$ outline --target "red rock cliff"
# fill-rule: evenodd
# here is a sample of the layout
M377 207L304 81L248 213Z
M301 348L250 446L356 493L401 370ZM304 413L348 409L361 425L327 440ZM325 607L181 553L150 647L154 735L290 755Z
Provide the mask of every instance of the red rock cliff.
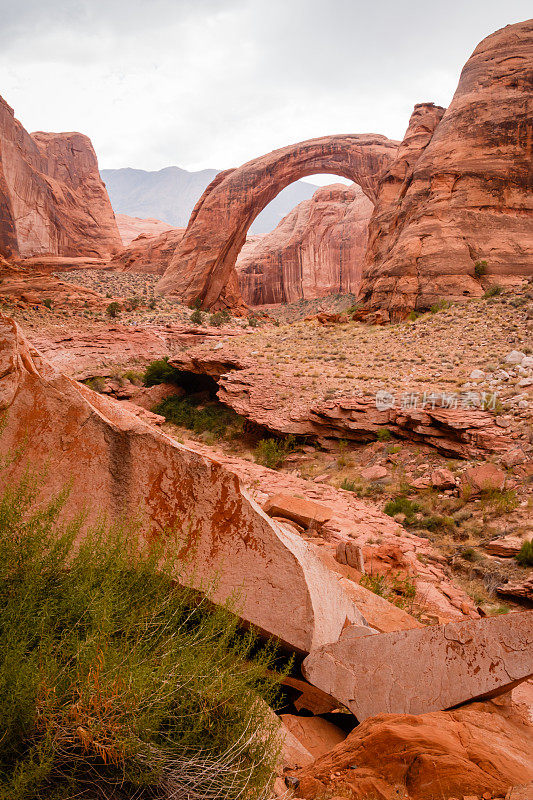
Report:
M373 207L371 202L357 185L334 184L320 189L309 199L296 206L271 233L261 237L253 246L243 248L236 265L243 299L250 305L290 302L320 297L337 292L358 292L366 246L368 221Z
M106 189L99 176L97 160L90 139L79 133L37 133L30 135L14 117L13 109L0 97L0 254L7 256L30 256L47 254L65 256L93 256L106 258L121 249L121 240Z
M482 294L489 282L508 283L533 272L533 239L531 179L533 124L531 109L533 77L533 20L505 27L480 42L464 68L454 97L447 111L426 103L416 106L399 152L380 182L375 210L370 221L368 247L361 295L371 308L387 308L393 320L400 318L414 308L425 309L441 297L457 300ZM486 260L486 275L476 275L475 263Z

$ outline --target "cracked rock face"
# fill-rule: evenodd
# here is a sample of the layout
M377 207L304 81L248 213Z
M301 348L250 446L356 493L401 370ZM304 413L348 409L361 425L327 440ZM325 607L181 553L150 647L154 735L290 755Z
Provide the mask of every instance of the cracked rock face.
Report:
M507 691L533 675L533 610L498 617L454 623L434 627L361 637L359 629L346 629L337 642L314 651L304 660L303 673L309 681L347 706L360 722L379 713L419 714L451 708L470 700L493 696Z
M23 457L11 465L11 476L17 478L28 464L49 465L42 492L48 498L73 481L65 512L68 516L88 507L93 518L104 508L110 519L140 517L148 534L165 535L174 526L182 535L177 544L185 555L194 555L183 567L183 581L198 587L218 578L213 599L221 602L238 591L240 617L302 653L337 639L346 623L367 624L338 582L300 537L272 521L241 489L238 478L217 462L182 446L122 408L120 404L59 373L23 337L15 322L0 315L0 416L6 420L0 436L0 458L13 453L23 444Z

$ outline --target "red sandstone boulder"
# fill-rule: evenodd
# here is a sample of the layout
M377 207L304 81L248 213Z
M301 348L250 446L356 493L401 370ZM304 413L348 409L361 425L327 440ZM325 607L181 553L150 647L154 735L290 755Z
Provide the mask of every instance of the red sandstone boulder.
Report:
M107 258L121 249L122 244L106 189L99 175L97 160L90 139L79 133L35 133L30 135L14 117L13 110L0 97L0 254L7 256L30 256L44 254L67 256L91 256Z
M359 186L337 184L318 189L312 198L299 204L285 217L271 233L258 238L258 243L244 246L236 265L243 299L250 305L292 303L302 299L318 298L334 293L358 292L367 238L367 225L373 205Z
M530 798L531 794L518 789L513 793L512 788L528 785L533 778L533 729L511 705L502 706L489 702L472 704L456 710L430 713L421 716L382 714L366 720L328 754L293 775L299 782L296 795L307 800L324 797L349 797L355 800L378 798L382 800L450 800L468 798Z
M423 714L431 711L447 709L473 699L492 696L504 692L533 675L533 612L520 612L503 616L450 624L417 630L368 635L357 626L347 628L336 643L315 650L305 660L302 667L303 674L309 681L347 706L360 722L379 713Z
M367 308L388 310L393 320L403 318L412 308L427 308L441 298L456 300L481 296L489 284L515 282L531 273L533 258L533 229L529 199L531 150L528 104L531 92L529 69L533 53L533 20L505 27L482 40L464 67L454 98L447 110L428 104L416 105L398 154L380 183L375 209L369 225L369 239L361 293Z
M469 487L476 493L487 491L503 490L506 482L506 474L492 463L488 462L466 470L462 477L462 486Z
M346 739L346 734L337 726L318 716L307 717L290 714L281 714L280 717L285 727L292 733L311 755L315 759L328 753L337 745Z

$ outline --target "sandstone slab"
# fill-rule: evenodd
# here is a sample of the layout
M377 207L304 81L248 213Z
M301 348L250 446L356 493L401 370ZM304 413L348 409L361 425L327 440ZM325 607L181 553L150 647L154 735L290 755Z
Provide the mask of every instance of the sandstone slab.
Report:
M13 462L4 479L22 474L28 463L37 468L48 466L42 495L50 497L71 481L73 487L64 513L73 515L88 506L90 519L105 511L109 519L136 516L143 521L147 534L163 536L173 529L179 532L178 546L183 556L195 556L184 567L182 579L195 587L218 577L213 599L218 602L238 592L240 617L303 653L327 642L336 640L346 623L364 624L363 618L335 579L298 535L275 523L241 490L239 479L216 461L193 452L126 411L118 403L58 373L24 338L15 322L2 316L0 320L0 413L6 418L0 439L0 455L4 457L23 445L23 457Z
M280 717L284 725L300 742L315 759L326 754L347 737L343 730L329 721L318 716L311 717L299 716L292 714L281 714Z
M303 673L307 679L346 705L360 721L381 713L421 714L449 708L473 699L492 696L510 689L533 675L533 612L521 612L498 617L455 623L423 629L360 637L358 629L345 629L338 642L315 651L303 662Z
M283 494L276 494L269 498L263 506L263 510L270 516L284 517L297 523L305 528L319 528L323 523L328 521L334 514L333 510L322 504L315 501Z

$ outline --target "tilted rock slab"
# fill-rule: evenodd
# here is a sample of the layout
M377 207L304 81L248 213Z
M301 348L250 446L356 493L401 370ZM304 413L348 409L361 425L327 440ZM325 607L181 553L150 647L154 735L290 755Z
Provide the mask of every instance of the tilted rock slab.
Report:
M0 315L0 416L4 424L0 437L0 458L23 446L23 458L13 463L9 477L20 475L28 463L37 469L48 466L42 495L50 497L71 481L72 487L65 512L70 515L87 507L93 517L104 512L110 519L140 517L149 533L160 536L176 525L183 535L182 554L194 556L184 573L184 581L199 588L214 578L219 579L212 599L219 602L238 592L238 611L243 620L276 637L294 649L305 652L337 639L347 622L365 626L365 621L333 576L300 538L268 518L240 487L239 479L215 461L191 451L121 408L118 403L59 373L27 342L14 321Z
M480 620L472 620L444 625L361 637L361 628L347 629L337 642L312 652L303 663L303 674L309 681L347 706L360 722L380 713L419 714L448 709L470 700L491 697L506 691L533 675L533 610Z
M28 133L14 115L13 109L0 97L0 255L7 257L26 257L44 254L64 256L86 256L107 258L122 249L122 243L106 188L100 177L96 155L89 138L79 133Z

